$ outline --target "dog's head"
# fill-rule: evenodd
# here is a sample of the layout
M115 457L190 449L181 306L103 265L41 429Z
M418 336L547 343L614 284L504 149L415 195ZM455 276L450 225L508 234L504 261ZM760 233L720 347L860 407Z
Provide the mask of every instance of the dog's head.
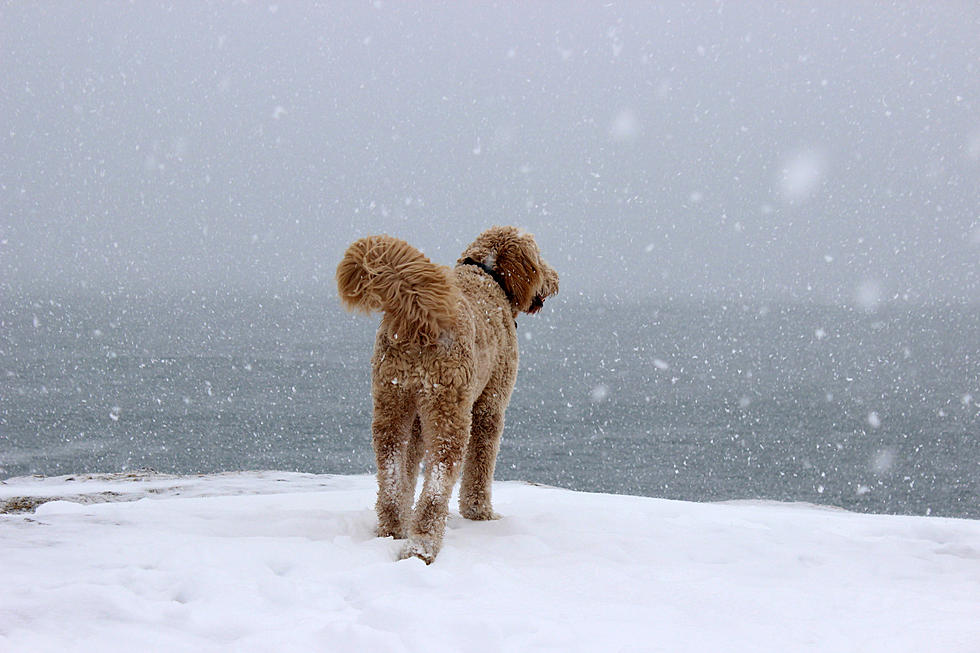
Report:
M532 235L516 228L509 227L493 227L483 232L461 255L458 265L469 259L482 263L495 271L502 281L514 312L536 313L543 305L545 299L558 292L559 282L558 273L545 262Z

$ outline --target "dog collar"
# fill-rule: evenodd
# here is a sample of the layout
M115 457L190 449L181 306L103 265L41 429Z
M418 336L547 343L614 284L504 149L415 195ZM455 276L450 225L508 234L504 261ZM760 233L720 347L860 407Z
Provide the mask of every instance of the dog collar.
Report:
M507 288L501 274L486 264L468 257L462 261L461 265L470 265L478 267L487 274L492 277L494 281L498 284L503 291L509 302L513 303L513 298Z

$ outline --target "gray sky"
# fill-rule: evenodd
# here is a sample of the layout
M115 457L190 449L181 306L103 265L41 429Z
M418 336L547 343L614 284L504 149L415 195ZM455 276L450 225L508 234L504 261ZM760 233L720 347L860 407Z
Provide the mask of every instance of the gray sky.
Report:
M562 278L563 292L593 296L756 297L876 304L887 299L980 301L980 10L975 2L708 2L652 2L353 3L53 2L3 2L0 13L0 282L12 293L25 288L150 287L333 291L333 270L348 241L367 233L387 232L410 240L439 262L450 263L477 232L494 223L530 228Z

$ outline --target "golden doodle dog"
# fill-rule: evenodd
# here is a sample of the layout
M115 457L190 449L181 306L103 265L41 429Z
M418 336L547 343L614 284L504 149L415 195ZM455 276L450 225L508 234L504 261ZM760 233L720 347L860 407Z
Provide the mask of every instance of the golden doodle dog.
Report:
M376 505L379 537L408 538L400 558L417 557L431 564L441 547L452 489L462 471L459 505L463 517L479 521L496 518L491 507L491 485L507 406L516 380L518 364L517 313L537 313L546 298L558 292L558 274L543 260L533 236L513 227L492 227L467 247L453 268L435 264L408 243L386 235L370 236L351 243L336 271L340 299L350 311L384 311L372 358L373 444L377 462L378 497ZM425 470L422 491L412 511L420 460Z

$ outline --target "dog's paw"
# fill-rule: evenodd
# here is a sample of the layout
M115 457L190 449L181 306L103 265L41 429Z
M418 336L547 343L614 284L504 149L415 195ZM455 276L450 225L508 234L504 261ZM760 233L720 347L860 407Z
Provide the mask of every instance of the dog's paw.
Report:
M378 525L377 536L380 538L391 537L397 540L405 539L406 535L405 530L399 527Z
M500 519L501 515L493 511L491 505L482 505L480 506L461 506L460 509L461 514L464 518L477 521L487 521Z
M428 565L432 563L439 551L440 545L434 538L429 538L418 536L413 536L409 540L403 547L399 555L399 560L404 560L414 557L420 559Z

